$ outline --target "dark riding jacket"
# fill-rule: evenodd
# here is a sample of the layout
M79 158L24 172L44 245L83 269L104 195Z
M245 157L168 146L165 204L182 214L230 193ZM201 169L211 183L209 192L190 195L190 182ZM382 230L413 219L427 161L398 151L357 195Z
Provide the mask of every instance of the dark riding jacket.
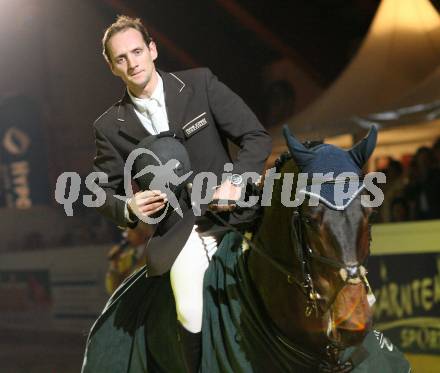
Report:
M271 152L271 139L256 117L242 99L216 78L208 68L198 68L173 73L159 72L163 80L166 106L170 129L181 139L188 152L194 174L204 171L214 172L219 181L224 169L224 164L229 162L233 163L233 173L256 172L261 174L266 160ZM112 106L95 121L94 126L97 152L94 162L94 170L108 174L108 182L98 184L105 190L107 198L103 206L98 209L118 225L123 227L129 225L124 213L125 203L113 195L125 195L123 173L125 161L130 153L144 137L151 135L142 124L136 114L127 92L123 98ZM191 209L186 208L183 220L175 213L160 223L155 235L150 241L147 250L148 275L157 275L168 271L187 239L196 220ZM236 161L232 162L227 145L227 138L239 147Z

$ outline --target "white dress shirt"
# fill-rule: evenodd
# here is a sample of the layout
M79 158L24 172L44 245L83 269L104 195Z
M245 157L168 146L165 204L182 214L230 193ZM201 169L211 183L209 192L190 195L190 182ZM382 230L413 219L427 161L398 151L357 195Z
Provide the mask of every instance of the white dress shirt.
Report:
M156 71L153 73L157 74L158 79L156 87L149 98L140 98L136 97L127 89L129 95L134 105L135 112L144 127L150 134L155 135L169 130L169 126L165 103L163 83L162 79Z
M169 126L165 103L165 98L162 79L159 74L156 72L158 79L157 84L152 94L149 98L140 98L136 97L127 89L128 94L134 105L134 110L140 121L145 128L150 134L155 135L169 130ZM129 201L127 198L124 211L125 216L128 221L133 223L134 221L130 218L127 204Z

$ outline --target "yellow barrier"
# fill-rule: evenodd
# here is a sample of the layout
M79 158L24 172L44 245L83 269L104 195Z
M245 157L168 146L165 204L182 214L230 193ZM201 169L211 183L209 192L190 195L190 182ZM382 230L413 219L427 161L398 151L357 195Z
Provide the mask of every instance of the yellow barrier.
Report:
M372 230L372 237L373 237L371 250L373 255L413 254L416 253L440 253L440 220L425 221L398 223L390 223L373 225Z
M374 225L372 229L372 245L371 250L373 256L390 255L440 253L440 220L434 221L426 221L402 223L382 224ZM407 353L406 356L410 362L414 372L421 373L440 373L440 356L435 355ZM430 318L430 325L438 329L440 334L440 314L439 317ZM427 318L414 318L410 321L422 328ZM405 323L406 320L396 319L394 326L400 323ZM387 327L391 327L393 323L387 322ZM380 323L378 323L376 328L381 329ZM383 329L385 333L387 329Z

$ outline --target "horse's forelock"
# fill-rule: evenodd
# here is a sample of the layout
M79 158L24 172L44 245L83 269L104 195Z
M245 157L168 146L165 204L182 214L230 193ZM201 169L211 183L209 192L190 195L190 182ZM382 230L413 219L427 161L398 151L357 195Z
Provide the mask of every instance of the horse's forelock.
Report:
M293 200L296 190L296 186L299 169L292 157L289 153L283 153L280 157L276 162L276 173L282 176L278 179L274 180L273 188L271 198L271 203L269 207L265 207L269 209L274 208L287 208L281 202L281 196L284 180L285 180L284 175L287 174L292 174L294 175L290 198Z

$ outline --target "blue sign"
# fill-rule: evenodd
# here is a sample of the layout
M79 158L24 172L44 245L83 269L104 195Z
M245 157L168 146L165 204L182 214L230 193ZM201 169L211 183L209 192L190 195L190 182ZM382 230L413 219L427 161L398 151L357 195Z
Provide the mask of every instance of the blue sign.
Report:
M36 103L26 96L15 96L3 99L0 103L0 206L21 209L26 209L37 204L48 204L50 199L48 176L48 169L45 143L43 133L41 112Z
M416 254L382 255L371 257L368 267L369 273L368 278L376 296L376 302L374 308L374 314L375 328L383 332L404 352L440 355L440 253L421 253Z

